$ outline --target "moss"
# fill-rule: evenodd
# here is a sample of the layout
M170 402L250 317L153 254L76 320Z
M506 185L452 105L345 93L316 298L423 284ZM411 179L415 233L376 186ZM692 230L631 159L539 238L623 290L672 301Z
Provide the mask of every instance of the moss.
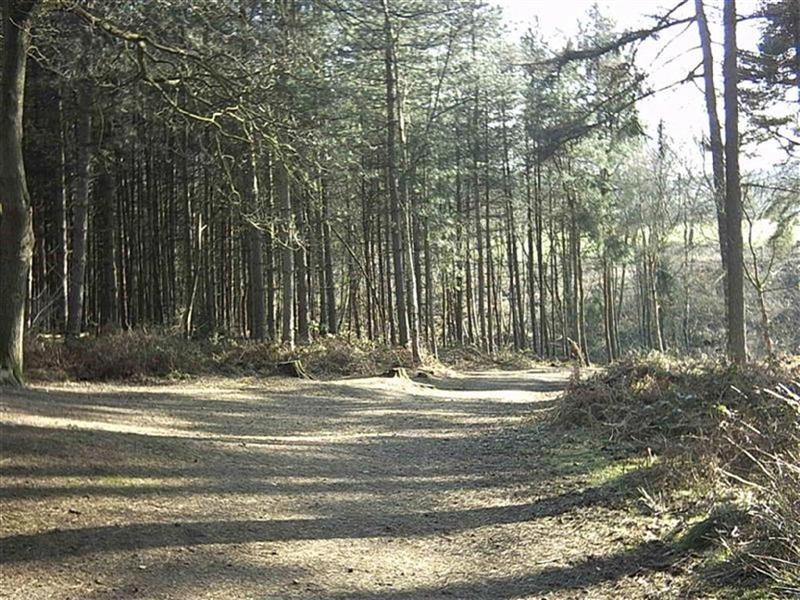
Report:
M590 472L590 482L594 485L607 485L616 483L620 484L630 475L639 472L643 472L653 466L654 461L648 458L636 457L629 457L616 460L599 466Z

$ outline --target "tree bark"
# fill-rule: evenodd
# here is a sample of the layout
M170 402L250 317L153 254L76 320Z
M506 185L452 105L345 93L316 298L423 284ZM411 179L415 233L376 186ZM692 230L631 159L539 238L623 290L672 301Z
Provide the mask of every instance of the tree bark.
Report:
M91 90L87 82L83 82L78 89L78 117L76 125L76 143L77 147L76 166L76 181L75 200L73 209L72 242L69 270L67 323L66 334L71 337L79 336L82 328L83 312L84 279L86 264L86 254L89 196L91 173L91 113L92 107Z
M464 287L465 255L463 230L464 217L461 177L461 157L460 146L456 144L456 164L455 187L456 209L456 236L455 303L455 335L458 345L464 345Z
M709 144L712 156L712 164L713 190L716 210L721 263L724 271L727 271L727 241L725 208L726 186L725 163L721 131L718 115L714 78L714 67L710 33L703 5L703 0L695 0L695 7L701 45L704 77L704 94L709 125Z
M61 91L59 91L58 106L58 121L59 133L58 156L58 184L52 207L52 217L55 228L55 261L53 271L53 289L57 294L54 310L56 327L59 332L63 332L66 325L68 268L67 257L67 222L66 201L67 197L66 176L67 169L65 151L64 109Z
M539 338L541 356L551 356L547 316L547 279L546 264L544 260L544 246L543 242L544 234L542 188L541 162L538 150L537 149L536 160L535 215L537 269L539 293L539 317L540 331Z
M113 329L118 322L115 252L115 238L116 224L113 180L108 170L108 165L104 165L99 175L97 185L98 214L96 238L98 242L98 259L100 271L99 284L99 324L102 330Z
M762 286L758 285L756 289L762 328L762 338L764 343L767 356L770 361L774 360L775 356L774 350L774 346L771 335L771 326L765 300L765 292Z
M295 341L294 312L294 253L292 247L294 243L294 226L292 216L292 206L287 169L281 160L277 160L275 164L275 188L282 224L282 238L281 243L282 271L281 275L282 293L282 333L281 338L283 343L293 349Z
M266 313L264 275L264 236L262 230L251 222L247 228L250 312L250 338L262 342L266 336ZM247 171L246 194L248 207L254 212L260 212L260 191L259 187L256 154L252 149L248 161L250 167Z
M397 83L395 77L395 68L394 35L387 0L382 0L384 23L384 57L386 94L387 184L389 194L391 223L391 238L395 300L395 312L397 320L399 343L404 346L409 345L409 327L406 300L406 279L402 238L405 227L404 213L400 201L396 143L397 131Z
M725 0L723 16L725 35L725 46L723 70L724 78L725 116L725 133L726 193L725 211L727 235L727 274L728 356L734 363L741 364L746 361L745 313L743 287L744 272L743 263L742 210L739 163L738 97L737 41L736 36L736 0Z
M180 165L182 199L181 206L183 225L181 240L183 275L183 306L181 318L182 329L185 337L190 339L193 329L193 306L197 284L197 265L194 260L193 238L194 226L192 199L190 189L188 162L189 138L188 126L184 124L182 135L182 143Z
M309 288L307 278L307 253L306 249L307 239L307 231L305 213L305 195L301 192L297 192L293 205L295 216L296 230L299 238L295 244L295 259L297 318L297 340L302 344L306 344L310 341L309 322Z
M24 167L22 146L24 98L27 57L30 41L31 15L36 4L34 0L24 1L5 0L2 5L3 32L3 64L0 94L0 384L21 385L23 381L23 345L25 301L33 248L32 214Z
M271 157L267 155L267 164L264 170L262 190L263 190L267 213L270 218L270 222L265 231L263 244L265 252L264 259L266 263L266 298L265 335L268 340L275 341L276 337L275 306L275 267L274 246L275 230L273 218L275 214L274 203L275 194L273 186L272 165Z

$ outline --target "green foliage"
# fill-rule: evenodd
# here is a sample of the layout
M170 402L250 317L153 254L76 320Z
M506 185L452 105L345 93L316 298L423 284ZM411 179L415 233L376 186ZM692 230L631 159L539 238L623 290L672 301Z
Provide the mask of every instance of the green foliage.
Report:
M757 53L745 53L743 57L743 77L745 84L742 88L744 107L755 127L754 135L758 139L770 139L781 144L788 153L795 154L800 142L797 115L797 105L800 100L800 55L800 5L794 0L761 0L758 13L762 30Z

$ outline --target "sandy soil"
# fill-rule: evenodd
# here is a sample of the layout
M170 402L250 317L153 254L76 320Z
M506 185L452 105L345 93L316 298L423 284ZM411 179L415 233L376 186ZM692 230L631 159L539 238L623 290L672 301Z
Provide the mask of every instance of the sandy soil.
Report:
M17 391L0 390L0 476L0 598L49 599L171 598L176 599L338 599L387 600L441 598L664 598L678 594L675 577L663 568L657 520L631 508L636 504L623 484L602 475L615 465L618 450L550 432L543 423L569 373L557 369L521 372L488 372L417 383L394 379L358 379L323 382L278 379L210 380L148 386L58 384Z

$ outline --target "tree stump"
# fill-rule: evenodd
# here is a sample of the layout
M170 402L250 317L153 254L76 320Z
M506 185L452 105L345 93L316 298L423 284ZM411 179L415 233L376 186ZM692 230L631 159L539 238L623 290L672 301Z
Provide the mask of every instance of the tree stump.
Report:
M394 378L394 377L406 379L410 379L407 371L404 367L400 366L395 366L382 373L380 377Z
M305 379L311 379L300 360L292 360L281 362L277 364L278 372L289 377Z
M570 357L578 361L579 365L583 366L584 365L589 366L586 360L580 347L577 342L570 338L567 338L568 343L570 348Z

